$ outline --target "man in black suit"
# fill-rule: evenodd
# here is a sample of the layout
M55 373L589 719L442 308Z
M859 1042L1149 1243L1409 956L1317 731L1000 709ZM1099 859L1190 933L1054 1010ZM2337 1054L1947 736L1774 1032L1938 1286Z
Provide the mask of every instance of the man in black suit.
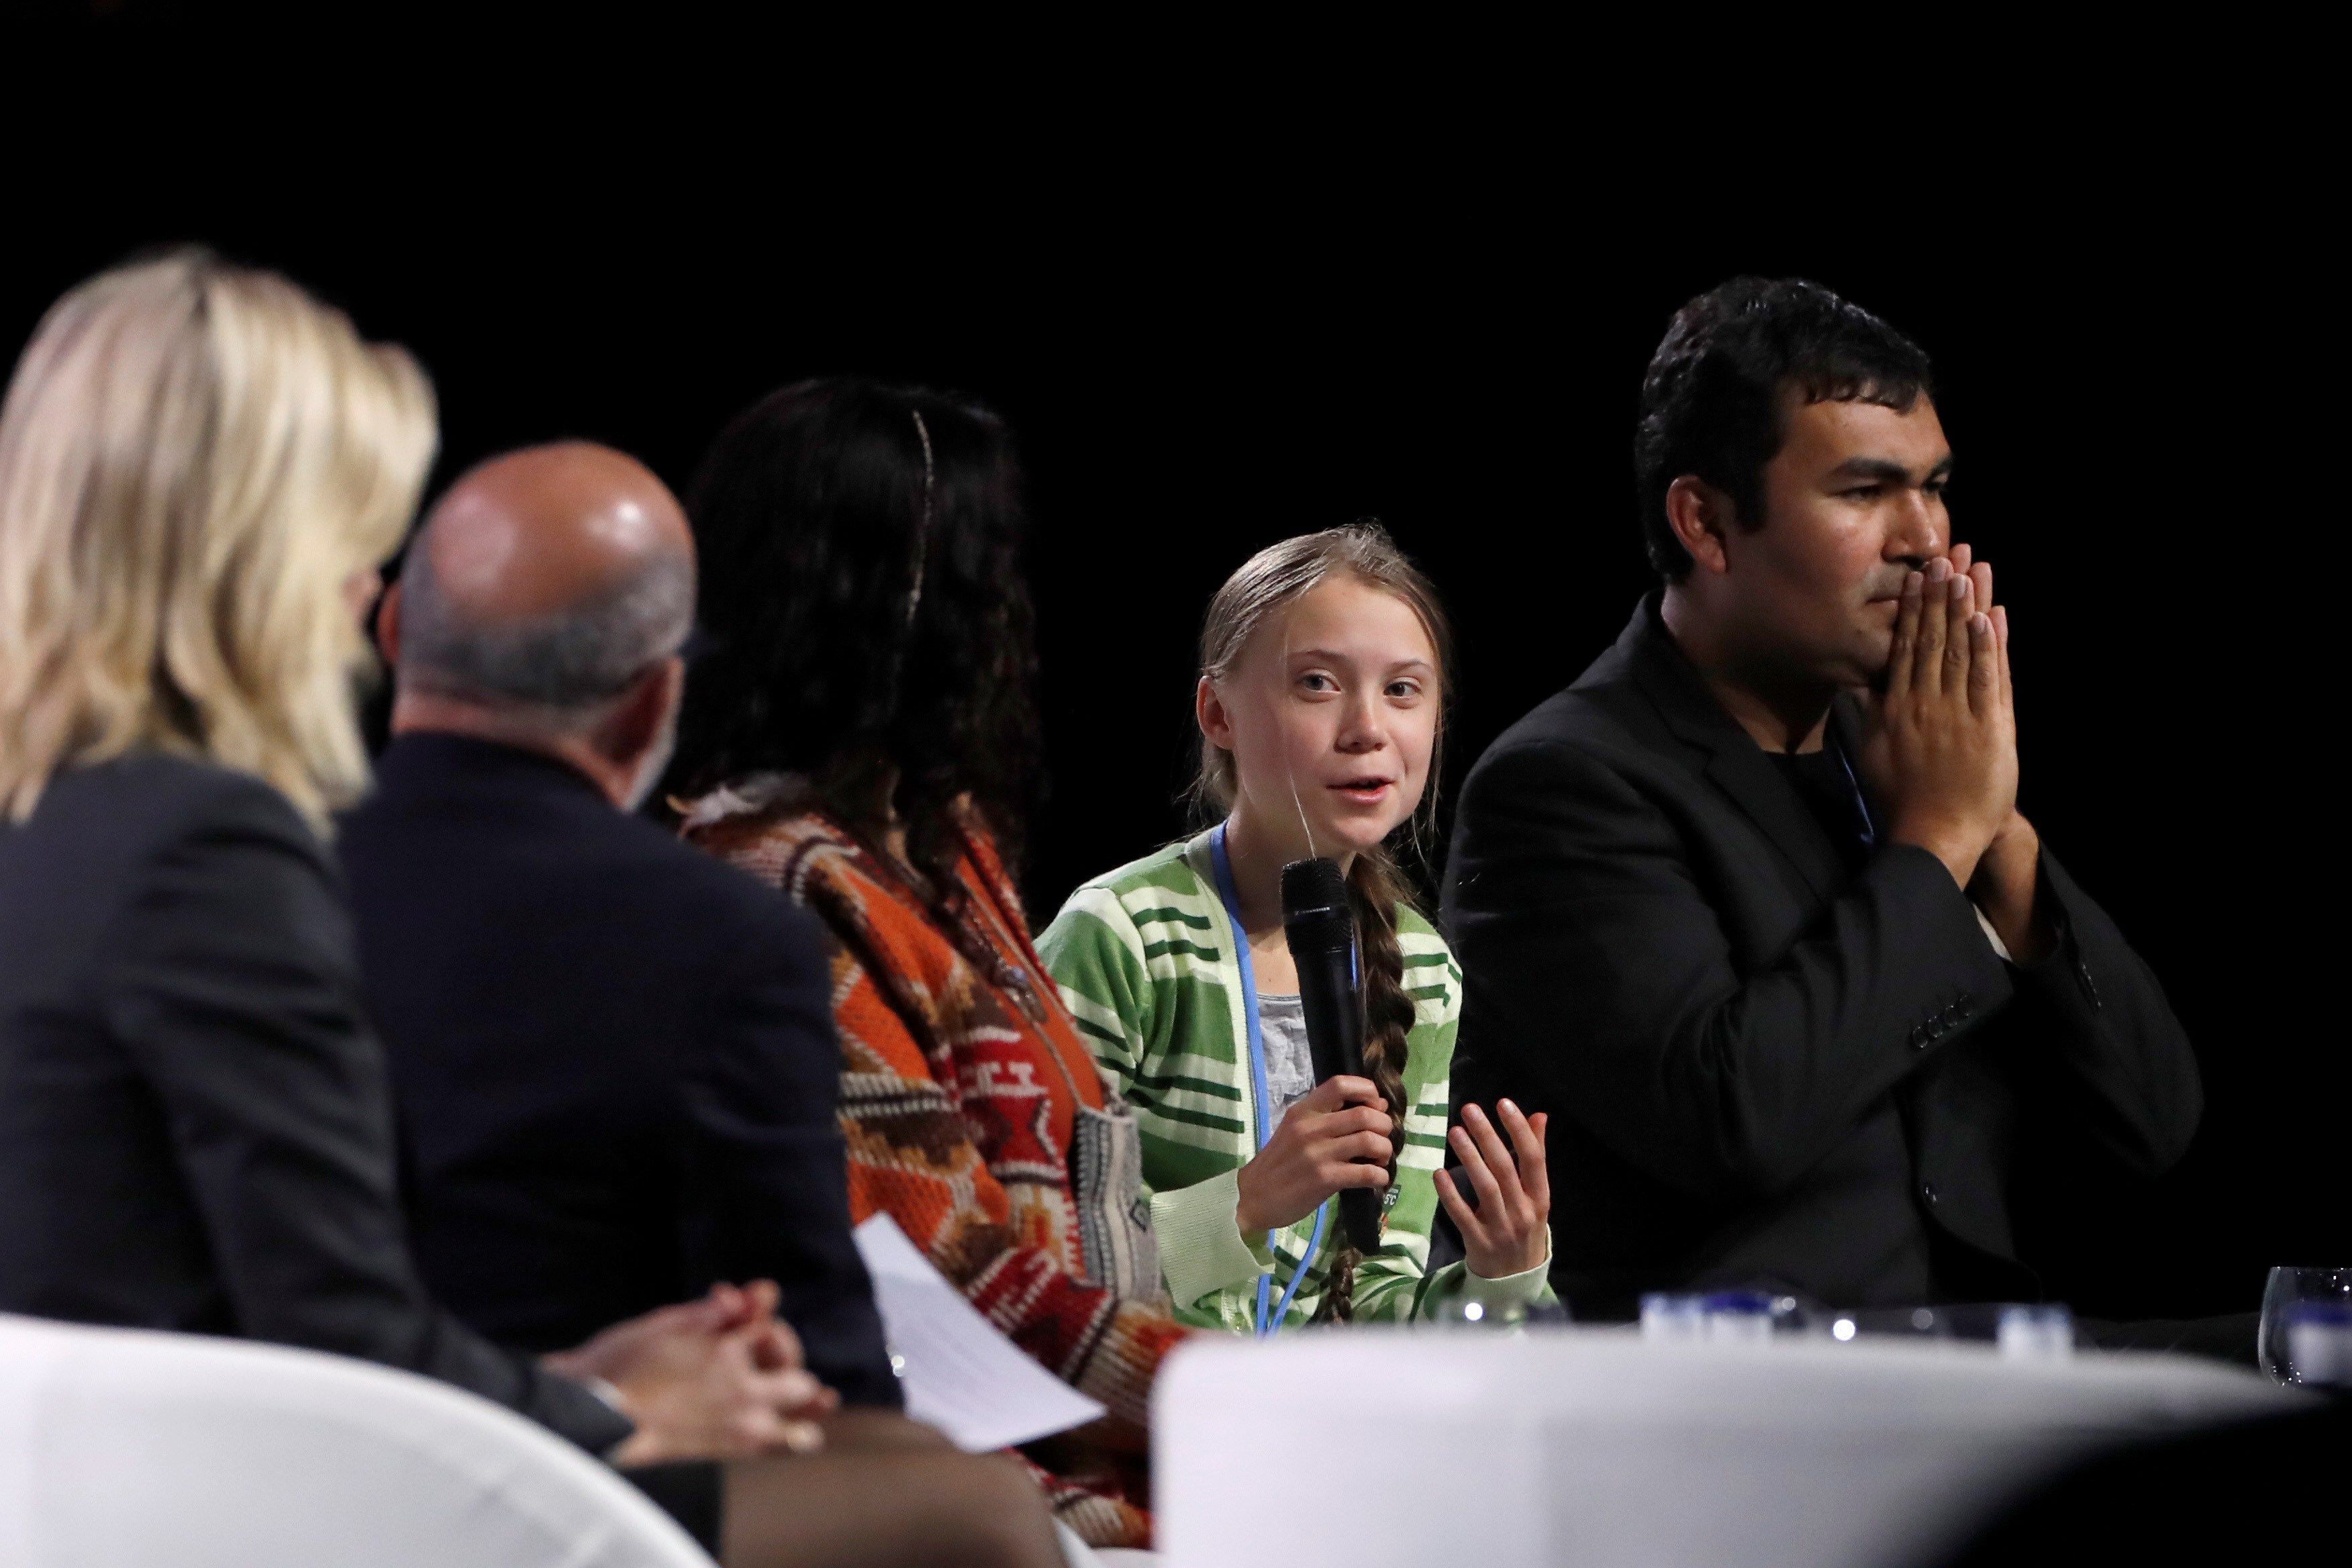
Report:
M850 1237L844 1150L834 1115L838 1066L821 930L784 899L630 814L666 763L695 598L692 543L680 509L652 474L621 453L572 443L495 458L460 479L428 518L380 622L397 675L393 741L379 764L377 790L344 821L339 843L352 890L362 971L392 1068L415 1255L438 1295L484 1332L526 1348L570 1344L593 1326L734 1279L773 1280L812 1370L852 1405L896 1409L900 1402L867 1278Z
M1800 1291L1842 1308L2032 1297L2042 1287L2020 1244L2037 1202L2102 1167L2153 1177L2181 1156L2201 1111L2195 1058L2153 975L2020 816L2006 607L1994 605L1990 568L1951 540L1944 493L1951 465L1924 354L1886 325L1814 284L1736 279L1679 312L1647 372L1636 450L1648 552L1664 580L1609 652L1490 746L1465 784L1444 892L1445 913L1466 977L1453 1085L1457 1106L1510 1097L1527 1112L1549 1111L1556 1288L1589 1315L1625 1315L1643 1290L1754 1284Z

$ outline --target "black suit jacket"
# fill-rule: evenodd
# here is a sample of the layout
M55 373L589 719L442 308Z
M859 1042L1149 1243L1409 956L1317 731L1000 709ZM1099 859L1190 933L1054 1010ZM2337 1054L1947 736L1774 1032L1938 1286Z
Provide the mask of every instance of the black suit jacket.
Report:
M2202 1109L2195 1059L2158 984L2109 919L2045 852L2041 886L2063 936L2056 955L2023 972L2000 961L1948 870L1924 849L1884 845L1853 873L1796 791L1717 701L1665 631L1653 595L1616 643L1575 682L1502 734L1471 771L1460 802L1444 902L1466 982L1454 1080L1455 1106L1510 1096L1527 1111L1549 1110L1555 1287L1591 1313L1618 1315L1643 1290L1769 1281L1842 1306L1893 1305L1922 1295L2010 1299L2039 1289L2019 1248L2018 1208L2098 1163L2152 1176L2184 1152ZM1850 755L1858 754L1857 711L1846 701L1832 717Z
M835 1118L839 1066L824 937L817 922L751 878L614 809L584 776L557 760L480 741L423 732L397 738L380 761L376 791L346 818L338 844L350 878L369 998L391 1058L416 1257L434 1290L482 1331L526 1347L568 1345L609 1322L700 1293L717 1279L775 1279L813 1369L853 1404L898 1405L868 1278L850 1238L845 1150Z
M67 772L52 781L27 823L0 826L0 1310L83 1322L231 1335L333 1352L423 1373L488 1396L600 1453L629 1435L629 1424L586 1390L488 1343L427 1299L404 1245L383 1055L363 1020L350 925L338 880L321 844L281 795L252 777L180 758L144 754Z

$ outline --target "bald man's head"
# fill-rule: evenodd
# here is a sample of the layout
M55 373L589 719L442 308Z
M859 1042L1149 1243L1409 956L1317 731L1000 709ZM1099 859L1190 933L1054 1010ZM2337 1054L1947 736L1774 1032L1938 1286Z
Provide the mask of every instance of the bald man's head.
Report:
M410 552L401 580L398 677L402 689L497 706L520 706L553 715L593 710L681 647L690 630L696 597L692 537L678 502L649 470L622 453L589 443L569 442L523 449L488 460L461 477L434 508Z

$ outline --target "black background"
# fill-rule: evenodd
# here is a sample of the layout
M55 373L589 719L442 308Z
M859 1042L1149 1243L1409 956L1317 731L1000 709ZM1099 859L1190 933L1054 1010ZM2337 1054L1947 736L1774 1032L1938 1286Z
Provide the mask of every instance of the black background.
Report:
M1000 407L1020 431L1032 479L1052 803L1034 830L1025 884L1041 920L1075 883L1175 835L1188 757L1192 642L1207 594L1254 549L1286 534L1377 514L1440 584L1460 632L1448 785L1491 737L1611 642L1648 583L1633 520L1628 448L1639 373L1676 304L1735 271L1811 276L1895 321L1935 356L1958 465L1953 511L2012 607L2022 730L2022 807L2159 971L2199 1047L2210 1107L2194 1152L2158 1188L2116 1208L2077 1305L2116 1316L2250 1310L2272 1262L2352 1262L2342 1120L2347 1102L2334 731L2347 607L2331 464L2334 327L2292 217L2222 163L2055 146L1976 181L1759 163L1738 184L1648 175L1649 198L1606 203L1585 188L1613 153L1510 126L1416 145L1326 135L1305 163L1206 148L1087 169L999 144L981 162L938 153L837 175L842 149L780 129L772 151L711 172L694 140L451 137L320 174L303 115L275 121L250 102L47 153L14 184L0 278L0 333L15 351L56 293L140 247L193 238L289 272L422 357L440 391L445 444L434 484L499 448L567 435L624 447L680 487L722 420L761 392L807 374L860 371L964 390Z

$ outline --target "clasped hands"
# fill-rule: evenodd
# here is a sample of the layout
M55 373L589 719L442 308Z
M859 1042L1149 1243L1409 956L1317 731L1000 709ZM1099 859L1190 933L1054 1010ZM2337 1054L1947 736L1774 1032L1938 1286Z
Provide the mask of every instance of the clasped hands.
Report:
M824 1430L817 1424L839 1406L839 1396L805 1369L803 1348L792 1329L775 1315L781 1293L772 1281L758 1280L744 1288L720 1282L698 1300L666 1307L608 1328L574 1350L544 1356L541 1363L559 1374L609 1384L637 1430L610 1457L615 1465L635 1466L746 1458L779 1450L807 1454L823 1447Z
M2039 836L2016 808L2019 771L2007 606L1994 604L1990 566L1972 560L1969 545L1954 544L1948 554L1907 575L1902 590L1884 689L1873 695L1862 761L1864 773L1889 811L1888 839L1923 847L1941 860L1976 902L2018 962L2029 963L2047 951L2051 936L2036 911Z
M1238 1173L1237 1226L1246 1236L1295 1223L1340 1190L1388 1187L1392 1121L1378 1087L1363 1077L1341 1075L1327 1079L1290 1107L1268 1142ZM1472 1209L1444 1170L1434 1175L1436 1190L1461 1233L1469 1270L1485 1279L1499 1279L1538 1267L1549 1259L1549 1189L1544 1144L1545 1114L1526 1118L1509 1100L1498 1101L1501 1130L1476 1106L1465 1107L1461 1125L1449 1130L1449 1141L1477 1197Z

